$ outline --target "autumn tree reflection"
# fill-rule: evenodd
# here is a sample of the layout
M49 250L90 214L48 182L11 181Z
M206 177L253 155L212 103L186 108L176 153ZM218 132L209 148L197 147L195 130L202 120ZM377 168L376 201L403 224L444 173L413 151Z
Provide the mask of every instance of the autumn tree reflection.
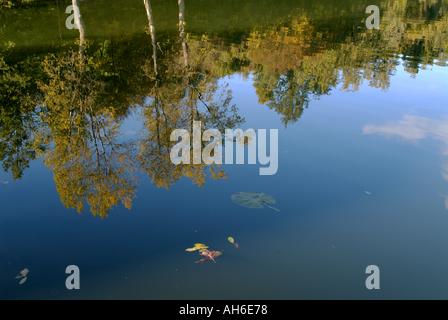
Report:
M138 160L140 168L151 178L153 183L160 187L169 188L183 176L190 178L192 182L200 187L205 183L208 169L212 179L227 178L224 172L218 165L194 164L184 164L174 165L170 158L170 150L174 143L170 141L171 132L176 129L186 129L192 132L193 121L202 121L203 129L214 128L222 131L226 128L232 128L241 124L244 120L238 115L236 105L231 105L232 95L231 91L226 89L226 85L220 85L215 77L206 74L196 66L189 64L189 55L185 38L184 20L185 16L185 9L183 1L179 1L179 36L182 48L172 48L164 57L163 64L165 69L164 73L159 72L159 67L155 60L157 55L153 53L153 61L147 60L142 68L148 80L154 80L153 89L148 93L149 103L143 107L142 112L144 119L144 128L141 140L139 142L139 151ZM155 36L155 26L150 28L153 50L157 51ZM152 14L147 14L150 26L154 24ZM150 6L149 1L144 1L148 13Z
M78 28L71 33L76 41L46 48L38 55L27 55L10 39L4 38L5 30L19 26L0 25L0 160L5 171L11 169L14 179L20 179L32 160L41 155L53 174L63 204L81 212L86 204L90 206L93 213L104 217L115 206L121 203L130 209L136 190L138 170L149 177L155 185L168 189L184 176L190 178L195 185L202 186L209 175L213 179L225 178L227 174L217 165L172 164L169 151L176 142L170 141L171 132L177 128L192 132L193 121L201 121L203 130L237 128L244 122L232 100L232 93L222 81L225 77L237 75L251 81L261 108L267 107L277 112L286 127L297 122L314 100L329 96L335 89L354 93L364 84L380 90L388 90L398 65L414 78L421 69L447 65L448 37L448 2L437 0L384 0L381 4L382 13L380 30L366 30L364 20L344 13L365 11L364 2L331 3L308 2L287 15L276 13L265 15L275 17L267 22L241 22L242 13L233 11L230 16L237 25L224 27L228 21L204 12L198 4L188 3L188 12L184 0L163 5L163 10L174 10L173 20L159 15L162 4L146 0L131 10L124 10L123 14L129 16L139 12L142 24L138 25L138 32L124 33L116 19L104 19L97 22L101 29L94 37L87 39L92 9L74 21ZM143 118L141 136L134 140L120 136L121 126L126 118L137 109ZM188 15L204 18L206 29ZM27 12L26 20L33 21L34 17ZM79 6L80 0L71 0L71 4ZM86 8L94 3L83 4Z
M45 150L44 145L32 143L33 132L37 129L38 125L37 120L37 115L34 108L36 103L37 86L33 80L40 77L39 62L31 58L24 61L14 66L8 65L0 52L0 159L4 171L12 170L14 180L22 178L24 170L29 167L30 162L36 158L36 150L42 151Z
M43 94L40 111L41 120L45 125L40 127L35 137L35 143L47 145L47 150L43 155L45 164L53 172L57 190L64 205L69 208L77 208L78 212L83 212L85 200L94 215L106 216L111 208L121 202L126 208L130 208L136 191L136 180L133 174L135 168L132 156L132 142L119 141L120 125L113 111L101 96L108 90L98 62L75 52L47 59L43 63L43 68L48 80L38 82L39 88Z

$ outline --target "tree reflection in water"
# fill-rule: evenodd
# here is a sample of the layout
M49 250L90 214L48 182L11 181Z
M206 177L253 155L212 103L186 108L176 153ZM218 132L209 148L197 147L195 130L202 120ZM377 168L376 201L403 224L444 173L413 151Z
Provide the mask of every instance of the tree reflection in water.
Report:
M157 15L161 7L146 0L138 10L146 13L148 34L131 34L115 33L110 37L89 39L89 4L83 4L77 46L65 45L49 49L47 54L22 56L18 54L12 39L8 39L4 27L0 27L0 159L5 171L11 170L15 179L21 179L24 171L37 156L41 156L54 175L57 190L65 206L83 211L85 201L94 215L107 216L109 210L120 203L130 209L137 189L137 172L143 172L159 187L170 188L182 177L187 177L200 187L205 183L208 170L212 179L226 178L224 171L217 166L172 164L170 158L170 134L175 129L192 130L193 121L201 121L203 130L214 128L223 132L227 128L236 128L244 123L232 101L232 93L220 79L237 74L252 81L260 105L265 105L280 115L285 127L298 121L313 100L329 94L335 89L355 92L365 82L372 87L387 91L399 63L413 78L421 70L433 65L446 66L446 53L448 49L448 1L384 1L381 5L382 12L380 30L366 30L362 20L341 14L347 10L342 4L312 3L295 8L294 15L277 17L264 24L242 24L238 30L232 27L214 34L204 30L189 30L187 23L192 15L200 14L202 9L192 6L189 12L183 0L177 0L178 20L173 32L155 30L164 17ZM121 125L137 109L141 114L143 127L137 140L122 137ZM361 1L353 5L353 10L362 14L369 3ZM117 23L104 20L103 29L113 30ZM222 21L214 15L212 21Z

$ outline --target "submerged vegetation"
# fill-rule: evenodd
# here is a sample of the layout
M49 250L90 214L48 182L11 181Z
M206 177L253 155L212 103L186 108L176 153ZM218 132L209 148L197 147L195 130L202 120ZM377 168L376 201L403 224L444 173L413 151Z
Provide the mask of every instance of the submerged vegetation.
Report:
M420 69L447 65L448 35L448 0L406 0L377 2L382 10L380 30L365 29L365 7L373 3L362 1L343 5L328 1L307 2L291 0L275 7L272 1L217 4L212 8L204 1L158 3L131 1L124 8L112 2L106 10L121 10L122 16L105 17L100 2L78 2L83 17L78 29L67 30L64 25L66 1L1 1L0 47L0 158L4 170L12 172L14 179L20 179L33 160L42 157L46 166L52 171L57 189L64 205L82 212L86 201L94 215L105 217L112 208L120 203L130 209L137 189L137 172L144 172L158 187L169 188L184 176L200 187L206 182L207 175L212 179L226 179L226 174L219 166L195 165L173 165L170 160L170 134L174 129L191 128L193 121L201 121L204 129L236 128L244 123L232 101L232 93L221 80L228 75L251 79L259 102L281 115L284 126L295 124L313 100L331 94L331 90L357 91L364 82L380 90L387 90L399 64L412 77L416 77ZM144 126L136 139L123 137L122 123L137 110ZM37 13L52 27L45 36L36 26L43 23L34 19ZM8 8L27 3L18 20ZM204 9L209 13L202 19ZM170 18L160 19L169 13Z

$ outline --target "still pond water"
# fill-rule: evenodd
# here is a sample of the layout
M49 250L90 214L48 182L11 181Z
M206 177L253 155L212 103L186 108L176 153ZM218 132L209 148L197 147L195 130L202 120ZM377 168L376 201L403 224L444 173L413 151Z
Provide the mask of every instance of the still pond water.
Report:
M69 20L76 28L66 28L70 0L0 3L0 158L3 169L0 175L0 299L448 299L448 72L446 54L448 47L448 0L349 1L202 1L72 1L80 8L81 20ZM201 121L202 129L254 129L260 141L260 128L268 131L267 151L273 164L275 153L270 145L270 129L278 129L278 170L273 175L260 175L261 162L246 164L172 164L170 133L177 128L191 131L193 121ZM261 192L275 198L274 208L248 208L231 201L231 196L240 192ZM184 251L199 242L223 254L200 265L201 254ZM80 290L67 290L65 269L70 265L80 267ZM380 290L366 289L366 267L376 264L380 271ZM380 29L367 29L365 9L371 4L380 7ZM14 277L26 267L30 271L24 284ZM238 248L227 240L233 236Z

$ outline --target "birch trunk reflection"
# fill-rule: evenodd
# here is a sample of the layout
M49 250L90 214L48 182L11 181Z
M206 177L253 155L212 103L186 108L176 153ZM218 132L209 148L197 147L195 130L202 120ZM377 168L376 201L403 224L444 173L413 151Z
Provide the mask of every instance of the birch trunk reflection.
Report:
M164 72L159 74L156 51L157 45L153 17L149 1L145 1L154 52L154 70L151 69L149 60L142 67L145 75L150 79L155 80L154 86L149 94L150 100L149 105L143 108L142 113L145 118L143 133L139 145L138 163L140 167L157 186L169 189L173 185L183 176L190 178L192 182L200 187L206 182L206 169L210 170L210 179L225 179L226 175L222 169L218 169L219 165L193 164L173 164L170 155L170 151L173 144L170 139L170 135L173 130L183 128L192 130L193 121L202 121L204 130L208 128L215 128L234 127L245 121L238 116L236 107L230 104L232 99L231 91L218 84L215 77L204 74L194 66L189 66L188 55L185 33L185 5L183 0L179 0L179 28L182 50L169 51L163 59L164 63ZM200 142L203 148L204 143Z
M72 5L77 7L79 11L79 15L77 15L75 10L75 23L79 31L80 35L80 46L79 51L80 59L82 60L84 55L85 33L85 27L81 14L80 4L78 0L72 0Z
M156 78L158 78L158 69L157 54L157 50L156 33L153 14L152 13L152 9L149 0L144 0L145 8L146 8L147 16L149 24L149 30L151 34L151 35L153 50L154 70L155 70Z
M188 49L185 37L185 7L184 0L178 0L179 10L179 27L180 37L182 41L183 52L184 56L184 62L186 67L188 67Z

